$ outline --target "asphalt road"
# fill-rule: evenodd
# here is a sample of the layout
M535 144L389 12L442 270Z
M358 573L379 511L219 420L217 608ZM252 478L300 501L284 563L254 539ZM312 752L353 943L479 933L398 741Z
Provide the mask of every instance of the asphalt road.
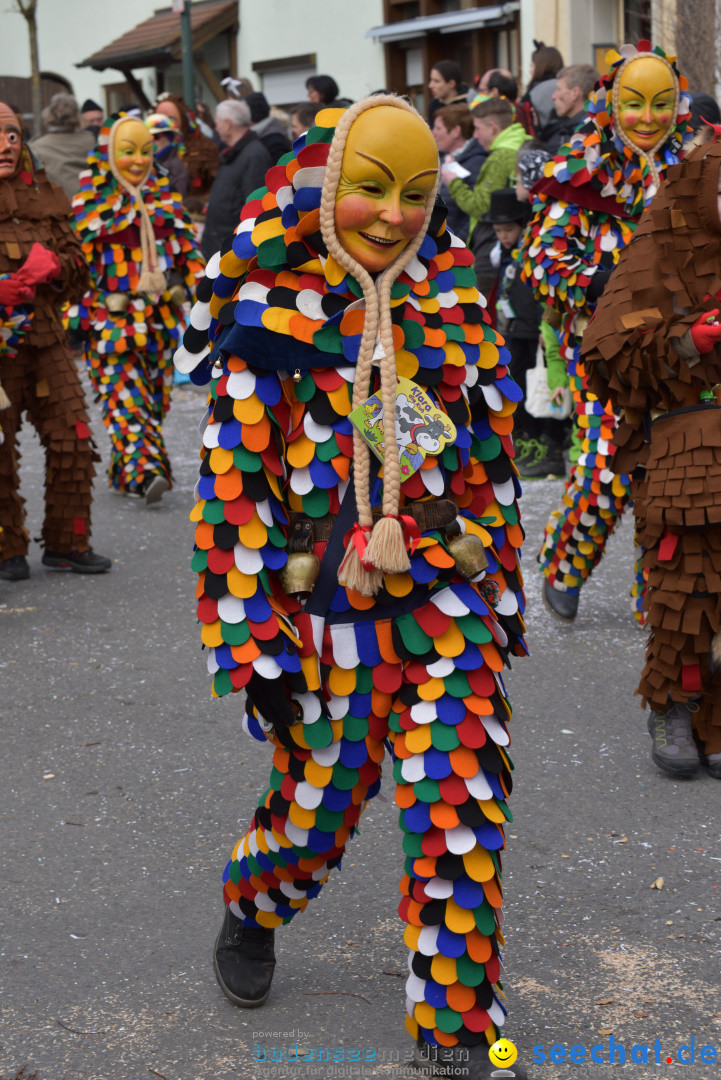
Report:
M115 497L97 478L93 545L115 562L111 574L95 579L44 571L37 544L31 550L32 580L0 584L1 876L0 1078L36 1072L39 1080L178 1080L363 1075L386 1077L418 1076L403 1064L410 1045L403 1026L406 953L396 910L403 855L391 788L369 806L342 868L304 915L278 934L279 961L271 997L262 1011L238 1011L221 995L212 974L211 949L222 915L219 875L265 784L270 754L240 732L238 700L212 700L194 617L191 508L203 394L178 387L166 431L178 484L156 511ZM505 867L507 1032L528 1064L537 1045L547 1060L530 1068L533 1080L675 1080L710 1080L720 1069L699 1059L702 1045L721 1047L721 1004L719 1000L719 787L705 774L692 783L667 780L651 764L644 716L633 694L642 660L643 635L630 616L631 526L625 522L584 594L576 626L556 624L542 606L534 558L548 510L560 495L560 483L530 483L524 496L530 658L515 663L507 681L514 707L513 739L516 779ZM33 536L40 529L43 468L39 445L29 433L24 440L22 470ZM607 1057L611 1037L626 1050L626 1064L567 1063L573 1044ZM294 1064L294 1046L315 1054L328 1047L332 1064ZM664 1063L694 1037L695 1064ZM106 438L94 406L96 437L107 459Z

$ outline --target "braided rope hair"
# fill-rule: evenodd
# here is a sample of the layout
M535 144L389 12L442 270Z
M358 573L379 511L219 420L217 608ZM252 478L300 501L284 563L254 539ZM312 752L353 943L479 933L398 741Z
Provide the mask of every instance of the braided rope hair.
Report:
M353 431L353 464L358 523L368 544L362 555L351 539L339 572L339 582L367 596L375 595L382 583L383 575L408 571L410 563L399 515L401 480L395 425L395 409L397 381L390 296L393 283L414 258L426 234L436 198L438 178L428 196L423 227L387 268L374 279L341 245L335 228L335 206L343 157L350 128L359 115L370 109L388 107L400 108L425 121L410 103L397 95L377 95L359 101L346 110L337 125L328 157L320 204L321 233L330 256L357 280L362 289L366 307L364 325L357 359L352 402L354 408L360 406L369 395L373 356L377 341L381 344L380 370L384 425L385 456L383 470L383 516L374 527L370 498L370 447L356 427Z
M126 123L137 118L130 116L121 116L112 126L108 139L108 166L115 179L131 198L139 215L140 223L141 255L141 271L136 288L136 292L158 293L164 291L166 284L165 274L160 269L157 253L156 239L142 193L142 186L148 178L152 169L152 159L149 160L147 172L138 186L132 185L120 172L115 160L115 144L119 128Z

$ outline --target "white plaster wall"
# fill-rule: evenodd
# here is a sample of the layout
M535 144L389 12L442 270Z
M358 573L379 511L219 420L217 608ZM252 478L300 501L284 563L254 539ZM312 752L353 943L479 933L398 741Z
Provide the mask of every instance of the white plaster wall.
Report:
M100 0L38 0L37 24L40 68L63 76L71 82L76 96L80 102L90 97L104 104L102 86L122 81L122 75L114 69L98 72L88 68L76 68L74 64L83 60L152 15L162 4L156 0L124 0L120 3L105 3ZM29 77L31 73L27 24L22 16L11 11L7 2L0 5L0 71L7 76ZM155 91L154 73L148 69L139 69L135 74L141 79L145 90L151 100Z
M357 99L385 85L384 46L365 36L366 30L383 23L382 0L258 0L240 0L240 30L238 42L238 74L249 78L256 88L260 88L260 79L252 70L252 63L311 53L317 56L317 73L331 75L339 85L342 96ZM298 99L303 100L307 95L301 82Z

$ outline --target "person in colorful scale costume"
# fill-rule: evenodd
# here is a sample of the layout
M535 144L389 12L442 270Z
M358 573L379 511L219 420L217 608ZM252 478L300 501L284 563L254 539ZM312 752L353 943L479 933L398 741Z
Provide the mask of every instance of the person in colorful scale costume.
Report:
M123 114L111 117L102 127L95 150L88 158L89 167L80 177L81 188L73 200L74 226L90 268L92 290L68 313L70 327L83 330L86 340L84 351L92 383L103 407L103 420L113 444L108 478L112 488L125 496L144 497L148 504L158 501L171 485L171 470L162 432L162 421L170 406L173 352L180 340L184 301L193 298L196 280L201 276L204 263L196 243L194 231L179 195L153 169L153 136L142 121Z
M613 469L633 473L634 512L648 576L648 638L646 661L637 692L652 711L648 718L653 760L667 775L696 776L703 761L710 775L721 780L721 408L713 390L721 383L721 176L721 127L714 127L714 139L693 149L681 164L669 168L666 181L624 252L583 339L583 352L590 385L597 394L610 399L621 418L614 439Z
M562 347L568 364L581 452L567 482L561 506L552 512L538 561L545 576L543 598L553 614L570 623L576 616L581 588L601 558L607 540L630 499L630 478L613 474L609 467L609 444L616 424L612 411L589 391L579 348L584 329L622 248L629 240L645 208L656 193L668 167L678 161L685 141L691 137L685 79L661 50L642 40L637 48L627 45L607 56L611 70L601 78L587 104L588 118L545 169L545 177L534 189L533 218L527 234L523 276L543 303L555 307L560 316ZM639 621L643 621L644 574L638 559L631 603Z
M461 1061L471 1077L490 1076L488 1053L505 1019L498 982L500 971L501 853L511 779L506 723L511 713L500 671L511 655L523 655L523 592L518 560L521 539L511 432L519 390L508 374L508 353L490 323L475 284L472 254L445 228L445 209L434 205L439 158L429 131L412 106L393 96L375 96L344 110L325 109L246 204L234 237L210 261L176 365L199 384L212 380L195 510L199 613L215 696L247 689L245 730L275 746L270 786L224 871L226 915L215 949L215 973L227 997L244 1008L264 1004L275 965L273 931L304 909L340 861L366 802L378 792L385 739L393 746L393 770L406 860L399 909L411 955L406 1022L421 1060L441 1070ZM376 392L387 417L395 405L396 376L407 378L429 393L456 427L455 441L402 482L386 425L387 458L379 473L349 413ZM293 596L295 557L322 557L326 544L339 552L331 561L328 601L319 601L325 566L306 604ZM307 552L297 550L297 535L313 537ZM336 536L331 522L347 517Z

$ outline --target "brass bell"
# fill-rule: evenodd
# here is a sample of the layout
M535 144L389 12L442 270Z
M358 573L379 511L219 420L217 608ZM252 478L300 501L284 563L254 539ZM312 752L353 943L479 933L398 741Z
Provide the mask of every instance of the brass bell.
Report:
M455 562L458 573L468 581L481 572L489 565L481 539L477 535L463 533L450 538L447 542L447 547Z
M124 314L128 309L130 301L130 297L127 293L115 292L106 294L106 309L112 314Z
M320 559L311 551L290 552L286 565L278 572L279 579L286 594L302 601L309 597L318 578L320 569Z
M296 369L293 374L293 380L295 383L299 383L303 377L300 369Z

